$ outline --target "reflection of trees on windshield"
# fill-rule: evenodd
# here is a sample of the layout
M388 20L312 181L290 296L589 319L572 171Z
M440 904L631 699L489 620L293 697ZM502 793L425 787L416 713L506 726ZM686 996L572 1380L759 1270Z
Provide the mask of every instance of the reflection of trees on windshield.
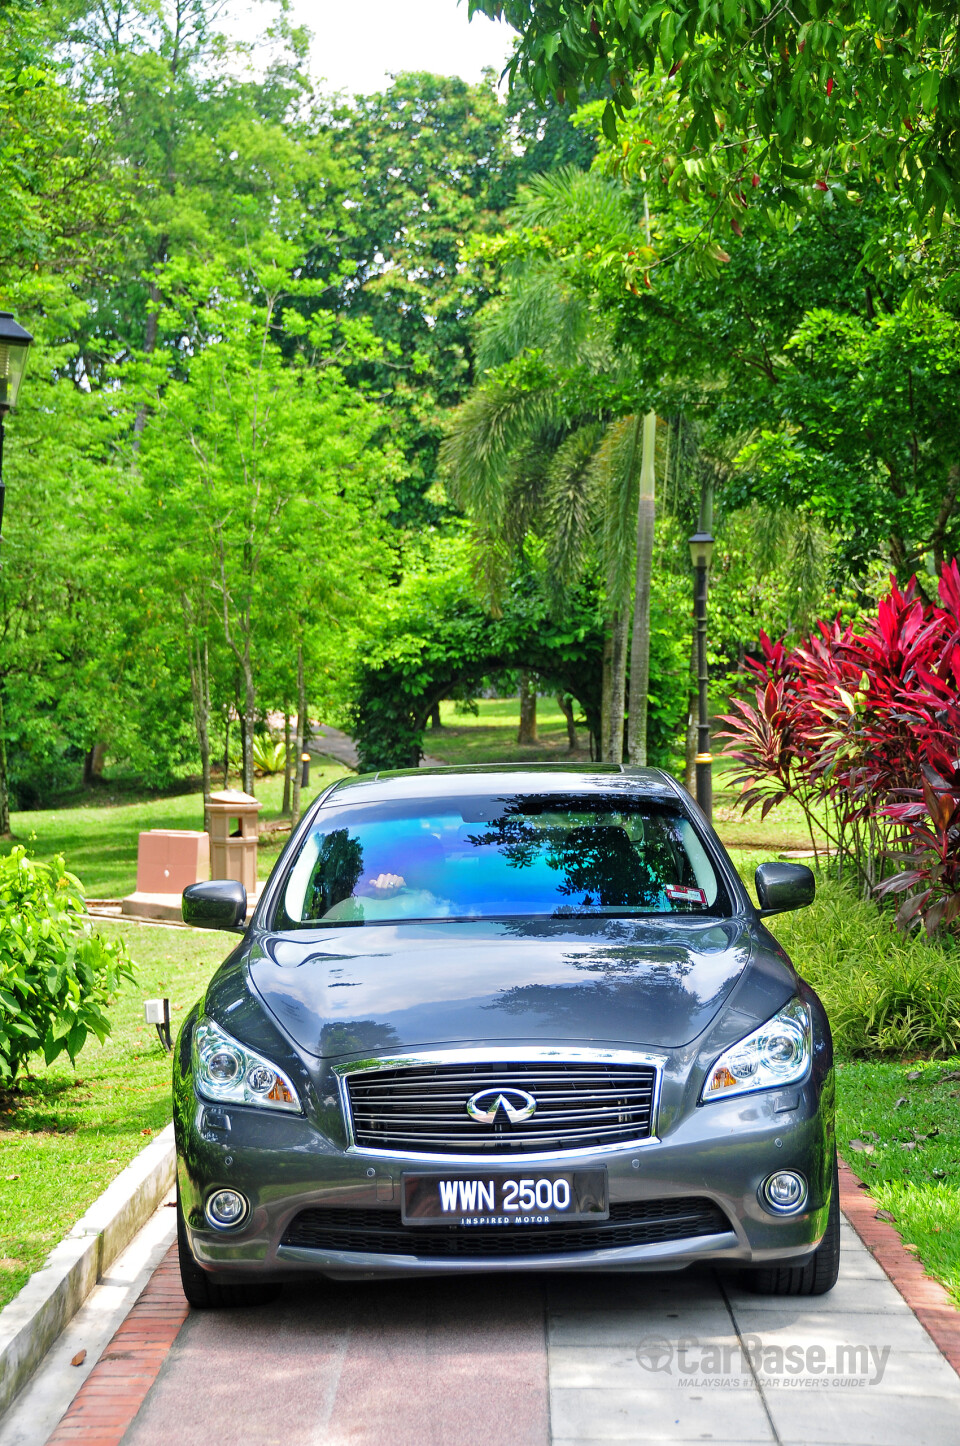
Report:
M529 797L507 806L501 817L490 818L488 829L469 836L474 847L495 846L510 867L528 869L541 860L563 876L556 886L559 895L577 898L579 908L620 906L647 909L661 907L663 883L686 883L691 872L689 861L679 839L679 818L647 809L645 817L611 814L608 800L592 817L585 812L583 796ZM571 821L558 820L564 813Z
M351 835L347 828L340 828L322 836L301 912L304 919L320 919L336 904L350 897L354 892L363 870L363 849L359 840Z

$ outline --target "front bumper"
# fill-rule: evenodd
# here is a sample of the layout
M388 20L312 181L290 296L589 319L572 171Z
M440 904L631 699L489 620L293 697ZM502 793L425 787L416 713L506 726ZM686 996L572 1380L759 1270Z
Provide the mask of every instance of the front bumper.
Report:
M353 1220L382 1219L393 1211L400 1226L400 1174L427 1168L474 1174L496 1162L437 1157L435 1165L335 1145L305 1117L276 1115L252 1108L204 1106L185 1076L175 1094L179 1186L190 1246L196 1261L223 1280L282 1279L313 1273L334 1277L375 1278L488 1271L664 1271L702 1262L749 1264L805 1259L817 1245L825 1230L833 1180L832 1070L825 1079L786 1089L761 1092L694 1108L657 1141L600 1154L559 1154L534 1166L523 1158L497 1162L531 1174L537 1168L607 1169L610 1205L698 1197L715 1203L729 1227L684 1238L566 1252L432 1258L416 1252L421 1229L412 1231L403 1252L307 1248L281 1242L292 1221L303 1210L349 1211ZM798 1169L809 1185L804 1209L792 1216L774 1216L759 1203L760 1183L776 1169ZM202 1210L212 1190L236 1188L250 1200L250 1213L236 1230L214 1230Z

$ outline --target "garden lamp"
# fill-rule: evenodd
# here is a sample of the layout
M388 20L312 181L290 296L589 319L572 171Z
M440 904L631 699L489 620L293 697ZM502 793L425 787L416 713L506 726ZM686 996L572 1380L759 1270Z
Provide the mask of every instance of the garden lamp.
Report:
M4 421L7 412L15 407L26 363L28 349L34 338L13 319L12 313L0 310L0 537L2 533L4 490L2 469L3 455Z
M692 563L695 571L701 568L709 570L714 544L714 538L709 532L698 531L689 538L689 544Z
M710 532L701 529L689 538L690 553L695 575L694 607L697 645L698 718L696 768L696 799L707 818L712 821L712 755L710 751L710 733L708 703L707 618L708 575L715 540Z

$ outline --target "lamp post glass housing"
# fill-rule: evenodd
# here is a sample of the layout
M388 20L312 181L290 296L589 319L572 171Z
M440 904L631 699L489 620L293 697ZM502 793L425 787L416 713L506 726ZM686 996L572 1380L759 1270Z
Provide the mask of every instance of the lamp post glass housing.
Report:
M14 321L12 313L0 311L0 417L16 406L19 391L26 364L28 350L33 338L31 334Z
M27 353L33 337L14 320L11 313L0 310L0 531L2 527L5 492L3 481L4 417L16 404L26 363Z
M712 755L710 751L710 734L708 705L707 618L708 575L715 538L707 531L701 530L689 538L691 558L695 573L695 618L697 646L698 704L698 722L696 768L696 793L697 801L707 818L712 820Z

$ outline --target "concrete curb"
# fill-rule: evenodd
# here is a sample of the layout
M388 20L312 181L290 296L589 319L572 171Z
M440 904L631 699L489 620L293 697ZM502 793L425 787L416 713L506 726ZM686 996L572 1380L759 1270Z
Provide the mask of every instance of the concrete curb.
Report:
M158 1207L175 1180L175 1152L172 1122L125 1168L79 1220L13 1300L0 1313L0 1416L4 1412L104 1273Z

